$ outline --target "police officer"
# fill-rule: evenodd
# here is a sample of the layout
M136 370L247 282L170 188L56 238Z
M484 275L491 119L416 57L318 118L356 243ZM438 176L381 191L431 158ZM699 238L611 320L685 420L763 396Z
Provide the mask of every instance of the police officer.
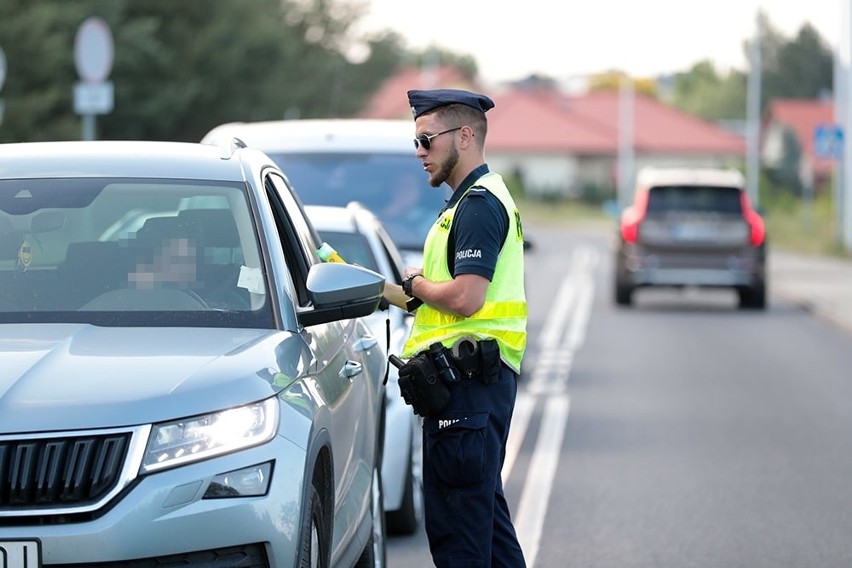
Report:
M407 269L402 289L385 293L388 300L397 305L418 303L413 328L402 354L405 359L439 350L452 365L449 402L438 413L423 417L423 444L425 525L433 561L437 567L524 567L525 563L505 499L500 475L517 391L517 379L526 345L526 302L523 281L523 238L519 213L500 175L490 171L484 159L484 144L487 131L486 112L495 105L489 97L460 89L408 90L408 97L415 120L415 149L433 188L446 183L455 191L430 230L425 243L423 268Z

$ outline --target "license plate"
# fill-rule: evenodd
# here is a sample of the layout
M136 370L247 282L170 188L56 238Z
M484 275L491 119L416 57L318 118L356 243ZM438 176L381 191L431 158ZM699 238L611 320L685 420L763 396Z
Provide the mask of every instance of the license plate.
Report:
M41 559L40 542L36 540L20 541L0 540L0 568L41 568Z
M713 241L718 239L719 233L717 227L711 225L701 224L690 224L684 223L674 227L672 231L672 235L675 240L686 241Z

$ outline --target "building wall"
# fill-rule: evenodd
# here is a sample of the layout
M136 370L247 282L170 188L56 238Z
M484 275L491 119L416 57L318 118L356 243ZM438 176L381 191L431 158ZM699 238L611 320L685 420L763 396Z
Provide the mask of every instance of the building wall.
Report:
M543 198L579 198L584 191L594 190L601 194L614 196L617 185L618 157L610 155L581 155L496 152L491 151L486 157L492 170L507 176L518 176L528 196ZM634 159L635 172L646 166L669 167L742 167L743 156L700 154L637 154Z
M784 137L785 127L781 124L775 122L771 122L765 126L764 135L761 148L761 159L762 163L769 167L776 167L782 162L784 155Z
M556 196L569 196L579 191L578 178L578 161L576 157L564 154L546 153L505 153L492 151L487 154L486 158L489 166L492 170L507 176L517 176L523 185L527 194L532 197L546 198Z

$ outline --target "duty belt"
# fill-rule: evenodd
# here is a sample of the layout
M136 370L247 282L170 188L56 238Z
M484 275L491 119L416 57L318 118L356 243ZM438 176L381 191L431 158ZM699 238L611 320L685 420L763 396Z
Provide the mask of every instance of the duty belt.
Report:
M450 386L463 380L476 380L487 385L496 382L500 376L500 356L498 344L494 339L476 341L466 337L455 342L451 348L445 347L439 343L431 344L429 352L443 381Z

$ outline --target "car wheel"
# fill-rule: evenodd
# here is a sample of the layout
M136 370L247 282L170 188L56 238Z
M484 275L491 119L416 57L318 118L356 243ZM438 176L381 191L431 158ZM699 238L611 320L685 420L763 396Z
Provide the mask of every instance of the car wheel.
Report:
M316 486L312 483L309 502L305 504L305 509L310 512L303 518L299 556L298 568L324 568L328 566L327 548L325 540L326 531L321 499Z
M624 266L624 260L621 253L616 257L615 278L614 288L615 294L615 303L622 306L628 306L632 304L633 288L626 280L626 270Z
M395 511L388 512L386 516L388 530L391 534L400 535L409 535L414 533L422 523L423 513L422 461L422 456L419 446L412 441L409 450L409 466L406 473L405 486L400 508Z
M373 476L371 492L371 504L372 530L368 541L355 567L360 568L383 568L386 564L386 547L385 538L386 534L385 523L385 516L383 508L383 494L381 480L380 469L377 464L373 470Z
M739 307L742 309L765 309L766 305L766 289L764 284L760 284L754 287L738 289L739 301Z
M632 305L633 288L619 281L616 281L615 290L615 300L618 305L624 306L628 306Z

